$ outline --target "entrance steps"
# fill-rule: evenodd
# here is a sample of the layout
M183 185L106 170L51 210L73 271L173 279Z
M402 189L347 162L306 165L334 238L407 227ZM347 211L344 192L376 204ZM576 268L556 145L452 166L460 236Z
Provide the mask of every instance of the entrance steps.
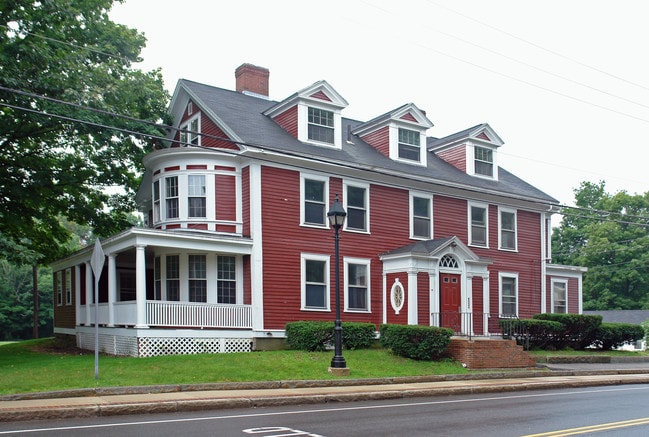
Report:
M518 368L535 367L536 363L534 358L524 350L522 346L517 345L515 340L508 339L472 338L471 340L463 338L452 338L448 350L450 355L456 360L462 363L468 368L473 369L506 368Z

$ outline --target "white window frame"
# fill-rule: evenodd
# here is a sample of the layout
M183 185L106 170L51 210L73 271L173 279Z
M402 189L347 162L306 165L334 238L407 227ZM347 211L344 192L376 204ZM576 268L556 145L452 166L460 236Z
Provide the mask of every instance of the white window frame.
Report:
M518 316L519 312L519 278L518 273L512 272L499 272L499 285L498 289L499 297L498 301L499 309L499 315L509 316L513 315ZM503 279L514 279L514 284L515 310L515 314L505 313L503 311Z
M301 311L330 312L330 289L331 285L330 274L330 256L326 255L301 253ZM306 261L319 261L325 263L325 272L324 278L325 282L325 306L321 308L313 307L306 307Z
M342 117L340 109L335 107L310 100L309 102L300 102L298 105L298 140L310 144L332 148L341 149L342 147ZM308 117L309 108L319 109L321 110L333 112L333 118L334 124L333 128L334 132L334 143L329 143L316 141L308 139L308 128L309 124Z
M493 147L487 145L479 144L473 144L469 143L466 149L466 153L467 173L473 176L491 180L498 180L498 168L497 149ZM492 154L492 175L486 175L476 172L476 148L491 150ZM481 162L487 162L482 160L481 160Z
M343 257L344 275L344 312L365 313L371 313L371 286L370 282L371 274L370 267L371 263L370 259L363 258ZM349 303L349 293L348 293L350 285L349 280L349 265L364 265L366 269L366 282L365 286L366 292L366 309L354 308L350 308Z
M72 286L73 288L72 279L72 274L73 268L69 268L65 270L65 279L64 283L65 291L65 305L67 306L72 304L72 292L73 294Z
M240 264L240 257L233 254L228 255L225 254L216 256L216 262L214 265L215 270L214 274L216 276L215 300L218 304L229 305L236 305L242 301L242 296L240 292L240 285L242 282L239 275L243 271L239 264ZM218 291L219 285L225 283L234 283L235 296L234 297L234 303L230 303L220 302ZM226 278L219 276L219 262L221 258L234 258L234 279L230 278Z
M162 177L152 182L152 191L153 213L153 224L158 223L162 221L161 210L161 185Z
M194 116L190 118L184 123L179 126L179 139L181 143L181 147L190 146L190 145L197 146L201 146L202 135L201 134L201 121L200 112Z
M55 281L56 293L57 297L56 306L62 306L63 304L63 270L62 270L55 272Z
M426 137L425 132L412 126L394 123L391 123L389 127L389 150L390 158L397 161L414 165L427 166L427 160ZM419 161L402 158L399 155L399 129L403 129L419 133L420 142L420 150Z
M329 209L329 178L325 176L309 174L301 174L300 179L300 226L323 228L329 228L329 224L327 219L326 214ZM312 223L305 223L305 206L306 202L305 195L305 184L306 180L310 180L319 181L324 183L324 215L322 224Z
M500 250L511 251L518 252L518 233L517 210L514 209L499 207L498 210L498 240L499 238L498 246ZM503 231L504 231L502 223L502 213L513 214L514 218L514 227L513 231L514 237L514 247L503 247ZM505 230L508 232L512 232L512 230Z
M343 181L343 206L348 214L344 224L344 230L352 232L365 233L370 233L370 185L353 181ZM365 223L365 229L353 228L349 227L349 217L350 207L348 203L348 187L359 188L365 191L364 201ZM358 209L355 205L353 208Z
M467 206L468 224L468 238L469 246L484 248L489 248L489 205L484 203L472 202L468 202ZM485 245L473 243L473 235L472 212L472 208L481 208L485 210Z
M207 255L203 253L189 253L187 256L187 302L207 303L208 301L209 290L208 285L208 279L209 263ZM201 282L204 284L205 294L205 300L192 300L190 282L193 281ZM204 270L202 271L191 268L191 260L193 256L203 260L204 264Z
M551 278L551 307L552 313L556 313L555 306L556 302L555 301L555 284L560 284L564 285L565 298L564 299L564 313L568 313L568 279L561 279Z
M181 191L181 178L179 174L172 174L163 176L164 182L164 220L172 220L176 221L181 219L181 204L180 200L181 196L180 189ZM175 199L177 208L177 217L169 217L168 212L169 212L168 203L169 199ZM172 196L168 197L168 180L175 178L176 182L176 197Z
M432 239L434 235L433 216L433 195L420 192L409 192L409 231L411 239L422 240L427 240ZM415 217L414 212L414 197L428 200L429 204L429 218L430 222L429 227L429 236L427 237L419 236L415 235L415 230L414 221Z
M169 280L177 281L178 287L178 300L174 300L172 301L182 302L182 278L183 274L182 269L182 258L179 254L173 253L165 254L164 261L164 267L161 267L165 273L164 276L163 287L163 292L164 300L171 301L168 294L169 292L167 285ZM178 276L171 279L168 275L168 261L170 257L177 257L178 261L177 272Z

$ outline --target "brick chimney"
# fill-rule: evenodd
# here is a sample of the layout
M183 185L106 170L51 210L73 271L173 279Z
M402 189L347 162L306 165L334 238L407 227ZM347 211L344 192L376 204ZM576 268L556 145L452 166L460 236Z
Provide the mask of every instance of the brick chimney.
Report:
M246 63L244 63L235 70L236 86L236 91L241 93L262 96L268 98L269 96L269 70L265 68Z

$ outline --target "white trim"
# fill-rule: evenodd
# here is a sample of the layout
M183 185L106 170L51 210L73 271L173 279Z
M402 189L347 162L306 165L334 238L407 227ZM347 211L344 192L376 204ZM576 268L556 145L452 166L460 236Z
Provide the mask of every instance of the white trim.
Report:
M371 313L371 285L370 281L371 277L371 259L365 258L343 257L344 293L344 312L357 313ZM365 309L349 308L349 301L348 297L349 281L348 268L349 264L365 265L366 269L366 282L365 286L366 290L366 296L367 308Z
M426 145L426 130L420 128L418 129L409 124L399 123L393 120L389 124L389 156L392 160L412 165L423 166L423 167L427 166L427 154L428 156ZM419 161L410 160L399 157L399 129L407 130L419 133L419 146L420 152L419 157Z
M263 249L262 226L262 214L261 167L259 163L252 163L249 167L249 172L250 218L250 232L253 243L251 250L250 259L251 300L252 310L252 325L254 330L263 330L265 321L264 318L263 279Z
M304 311L326 312L330 311L330 297L331 291L330 268L330 256L328 255L301 253L301 310ZM306 260L311 261L320 261L325 262L325 275L324 279L325 283L325 306L321 308L311 307L306 307Z
M323 101L322 103L316 100L310 100L307 102L300 102L297 104L298 120L298 140L310 144L318 146L338 149L342 149L342 119L341 110L332 106ZM308 108L314 108L326 111L332 112L334 125L333 130L334 144L312 140L308 138L308 128L309 124L308 119Z
M434 224L433 217L434 211L433 204L434 200L432 194L415 191L409 191L409 238L417 240L426 240L433 239L434 235ZM414 235L414 197L425 199L429 201L429 215L430 223L429 230L429 234L428 238Z
M309 173L300 173L300 226L320 228L329 228L329 224L327 219L326 214L329 209L329 176L326 176ZM305 180L311 180L323 182L324 186L324 205L323 224L321 225L313 223L305 223Z
M485 203L470 201L469 199L467 202L467 213L468 235L468 245L471 247L477 247L489 249L489 205ZM472 207L485 209L485 245L474 244L472 240L473 240L472 231Z
M398 315L404 305L406 298L406 292L404 288L399 279L400 278L395 278L395 282L392 285L390 291L390 301L393 311ZM401 291L400 293L401 295L401 299L399 303L396 299L397 289L398 287Z
M485 144L483 143L477 144L471 141L467 141L466 146L466 173L472 176L489 180L498 180L498 169L497 146ZM492 150L492 176L476 173L475 168L475 147Z
M518 231L517 210L515 209L499 206L498 209L498 249L504 251L514 252L518 252ZM509 213L514 215L514 248L504 248L502 244L502 213Z
M515 301L516 308L515 311L515 315L518 316L519 312L519 280L518 273L514 272L499 272L499 281L498 294L499 298L498 300L499 316L504 314L502 308L502 286L503 278L511 278L515 279L515 289L514 291L516 303Z

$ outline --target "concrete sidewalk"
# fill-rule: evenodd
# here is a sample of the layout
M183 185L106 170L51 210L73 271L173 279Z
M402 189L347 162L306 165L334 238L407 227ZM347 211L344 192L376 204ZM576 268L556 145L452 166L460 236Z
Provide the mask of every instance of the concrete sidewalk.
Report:
M135 387L77 390L49 393L26 394L0 397L0 422L46 419L161 413L275 406L293 404L312 404L459 394L506 392L557 388L649 383L649 362L636 363L569 363L547 364L545 369L484 372L461 375L441 375L426 377L413 377L361 380L303 381L283 381L259 383L234 383L191 385Z

